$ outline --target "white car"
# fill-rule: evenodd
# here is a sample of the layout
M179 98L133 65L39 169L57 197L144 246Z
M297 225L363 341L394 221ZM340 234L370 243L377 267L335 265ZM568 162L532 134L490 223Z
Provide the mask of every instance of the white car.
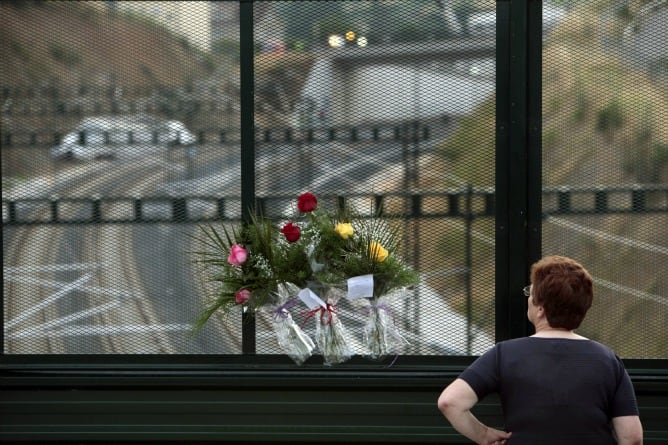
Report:
M137 116L101 116L85 118L70 132L65 135L60 144L52 147L51 153L53 158L86 160L124 156L139 155L173 146L189 146L195 144L196 138L186 127L182 122L173 120L164 120L142 115Z

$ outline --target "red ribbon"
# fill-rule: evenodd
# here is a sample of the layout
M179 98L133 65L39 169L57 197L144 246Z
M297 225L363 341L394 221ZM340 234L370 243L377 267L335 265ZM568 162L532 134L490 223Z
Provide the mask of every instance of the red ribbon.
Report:
M306 324L308 320L320 312L320 323L323 325L331 325L333 317L336 313L336 307L328 303L327 302L326 307L320 307L311 310L302 312L300 313L306 317L302 325L302 327ZM327 317L327 320L324 318Z

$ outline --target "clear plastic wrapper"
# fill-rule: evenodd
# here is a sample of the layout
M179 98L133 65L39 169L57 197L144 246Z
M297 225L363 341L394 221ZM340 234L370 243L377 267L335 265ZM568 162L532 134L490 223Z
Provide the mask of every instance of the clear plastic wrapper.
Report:
M272 325L277 338L278 343L283 352L291 358L296 364L301 365L312 355L316 347L313 341L294 320L290 312L291 308L298 303L297 295L299 291L298 287L290 283L279 284L276 294L278 305L272 309Z
M312 317L316 320L315 339L319 350L323 356L323 363L328 366L345 362L351 358L354 354L353 350L350 345L349 334L340 319L337 313L338 309L336 305L343 293L341 287L324 285L319 284L310 284L309 287L318 294L322 296L322 300L325 304L313 308L306 313L307 320Z
M402 290L397 290L374 299L364 299L360 302L363 304L363 312L368 314L364 329L364 343L366 347L368 357L375 359L390 355L399 355L408 344L408 342L401 333L400 329L395 320L395 312L391 305L391 301L400 297L404 294Z

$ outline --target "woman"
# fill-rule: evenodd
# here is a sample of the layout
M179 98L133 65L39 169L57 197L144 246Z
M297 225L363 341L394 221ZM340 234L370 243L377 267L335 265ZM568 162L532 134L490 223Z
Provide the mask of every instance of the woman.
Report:
M478 444L546 445L553 444L583 445L642 444L643 433L632 384L621 360L606 346L576 334L573 329L578 328L593 301L592 278L582 265L567 257L547 256L531 266L531 285L523 288L528 300L527 316L535 328L535 335L501 342L480 357L443 391L438 400L438 407L456 430ZM479 421L469 410L488 393L499 393L504 414L506 431L490 428Z

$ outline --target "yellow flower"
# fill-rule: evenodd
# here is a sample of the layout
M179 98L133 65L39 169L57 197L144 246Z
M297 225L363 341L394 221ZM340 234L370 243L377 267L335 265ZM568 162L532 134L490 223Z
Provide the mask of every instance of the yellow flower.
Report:
M354 234L354 230L351 223L338 223L335 227L334 229L336 233L338 233L340 237L344 239L348 239Z
M372 261L380 263L384 261L388 257L389 253L380 243L374 241L369 244L369 254Z

